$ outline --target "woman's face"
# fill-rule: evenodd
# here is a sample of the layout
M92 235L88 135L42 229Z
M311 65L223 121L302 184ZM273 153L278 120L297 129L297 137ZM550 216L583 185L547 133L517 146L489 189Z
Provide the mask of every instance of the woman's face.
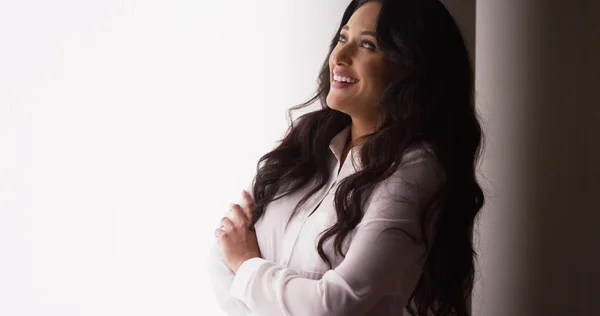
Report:
M380 98L387 83L387 77L389 70L389 62L379 49L375 36L377 18L381 5L376 2L368 2L355 11L347 23L340 32L337 45L331 54L329 60L331 88L326 100L327 105L331 108L347 114L354 118L361 117L374 118L379 110L375 107Z

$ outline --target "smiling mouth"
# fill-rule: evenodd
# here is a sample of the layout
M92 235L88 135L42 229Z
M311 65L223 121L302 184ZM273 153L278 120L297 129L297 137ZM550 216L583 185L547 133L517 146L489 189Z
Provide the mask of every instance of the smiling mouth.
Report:
M358 79L347 77L334 75L333 77L333 81L338 83L353 84L358 83L359 81Z

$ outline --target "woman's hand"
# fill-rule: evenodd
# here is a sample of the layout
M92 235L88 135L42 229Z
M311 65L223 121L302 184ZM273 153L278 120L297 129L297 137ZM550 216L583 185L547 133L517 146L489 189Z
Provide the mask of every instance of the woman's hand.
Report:
M216 229L215 234L219 241L219 244L223 251L224 260L230 269L235 273L243 262L251 258L257 257L261 258L261 255L255 231L250 231L248 228L253 217L253 201L249 194L243 190L243 197L247 206L246 209L246 215L238 204L231 204L229 209L233 212L234 218L233 222L228 216L222 218L220 223L221 227Z

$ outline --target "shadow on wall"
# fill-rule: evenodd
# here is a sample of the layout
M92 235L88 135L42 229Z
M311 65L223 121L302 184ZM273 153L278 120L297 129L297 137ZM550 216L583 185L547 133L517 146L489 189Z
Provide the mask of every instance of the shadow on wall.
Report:
M559 1L479 0L477 6L477 89L482 98L477 102L483 112L488 141L483 166L492 188L478 226L480 275L474 296L474 315L488 316L553 315L600 315L600 306L593 299L600 291L600 234L597 227L600 222L600 107L599 87L600 23L597 15L600 10L600 3L596 1Z
M530 138L528 152L528 193L526 221L528 246L525 259L528 282L523 282L526 292L531 294L525 315L600 315L597 302L592 302L592 294L600 295L600 234L598 230L600 207L600 100L598 96L600 25L597 18L600 6L591 1L561 1L553 4L541 0L535 11L535 21L532 25L531 62L530 66L531 93L528 98L531 104L528 115L532 119L527 129Z

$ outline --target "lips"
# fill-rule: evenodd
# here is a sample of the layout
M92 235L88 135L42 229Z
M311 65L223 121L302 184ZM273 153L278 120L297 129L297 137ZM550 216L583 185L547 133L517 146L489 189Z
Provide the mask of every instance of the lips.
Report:
M340 76L349 78L357 80L359 80L356 75L355 75L348 71L344 71L339 69L334 69L333 74L337 76Z
M331 85L332 88L337 89L342 89L354 86L356 84L354 83L350 83L337 81L333 81Z

